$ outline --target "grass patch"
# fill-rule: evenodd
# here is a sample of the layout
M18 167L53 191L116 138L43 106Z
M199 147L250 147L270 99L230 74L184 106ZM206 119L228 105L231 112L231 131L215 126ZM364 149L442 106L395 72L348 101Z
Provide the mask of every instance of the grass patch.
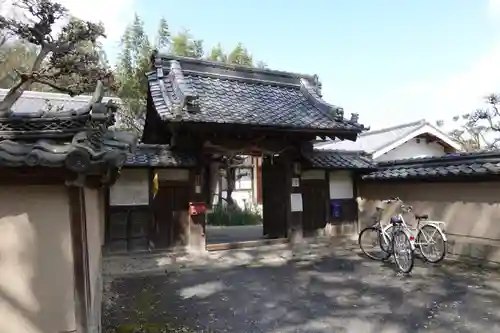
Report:
M167 324L153 324L148 323L144 324L128 324L120 325L115 331L115 333L192 333L196 331L186 327L181 327L173 325Z
M212 212L207 215L207 224L214 226L232 226L253 225L257 225L262 224L262 219L260 211L256 207L246 206L243 208L237 205L232 205L220 204L213 207Z
M168 320L164 315L162 319L166 322L161 323L152 323L150 318L154 317L154 312L158 310L157 307L158 301L155 301L154 295L149 287L145 285L136 298L136 305L133 318L133 322L121 324L114 331L114 333L193 333L197 331L185 326L177 324L174 320Z

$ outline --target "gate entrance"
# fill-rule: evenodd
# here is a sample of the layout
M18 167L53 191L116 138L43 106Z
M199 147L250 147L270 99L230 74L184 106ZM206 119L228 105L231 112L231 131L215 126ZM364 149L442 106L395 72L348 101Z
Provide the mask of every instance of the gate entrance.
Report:
M188 213L189 203L189 187L187 183L178 183L173 182L169 183L161 183L156 194L153 199L153 211L152 240L154 244L154 248L166 248L171 247L186 246L188 242L186 229L189 228L189 217Z

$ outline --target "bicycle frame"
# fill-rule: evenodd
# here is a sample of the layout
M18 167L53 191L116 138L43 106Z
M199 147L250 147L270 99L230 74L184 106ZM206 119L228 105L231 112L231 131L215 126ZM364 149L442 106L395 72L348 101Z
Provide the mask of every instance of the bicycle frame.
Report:
M411 246L411 250L415 250L415 236L413 235L411 230L406 223L401 213L397 214L397 219L401 221L401 229L405 232L408 237L410 241ZM392 240L392 236L388 234L387 230L394 227L394 226L391 222L384 227L381 226L381 232L385 242L390 244Z

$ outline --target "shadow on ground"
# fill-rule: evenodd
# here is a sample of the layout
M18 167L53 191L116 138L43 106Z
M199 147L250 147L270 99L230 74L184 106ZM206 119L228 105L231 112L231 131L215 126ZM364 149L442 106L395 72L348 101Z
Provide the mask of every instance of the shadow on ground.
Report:
M376 333L425 332L439 333L444 332L500 332L500 273L456 263L446 263L436 266L423 264L419 261L411 276L399 276L390 265L370 260L342 246L323 245L291 250L267 248L248 251L229 251L200 265L144 276L109 278L104 303L104 327L109 328L132 320L140 293L149 295L149 321L160 322L167 317L192 328L194 332L323 332Z

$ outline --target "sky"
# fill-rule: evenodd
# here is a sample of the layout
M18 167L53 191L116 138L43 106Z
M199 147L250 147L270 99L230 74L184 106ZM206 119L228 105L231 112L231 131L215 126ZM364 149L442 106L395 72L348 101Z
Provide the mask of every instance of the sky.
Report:
M110 55L116 54L120 35L136 13L145 21L148 33L153 37L160 17L164 17L174 32L186 28L208 48L220 42L227 51L241 41L257 60L262 60L272 69L318 75L323 85L323 96L328 102L344 108L346 113L360 113L360 122L374 129L424 118L432 122L439 119L449 120L456 115L470 112L483 105L483 96L500 90L500 0L325 0L258 0L232 3L226 0L147 0L60 0L75 16L104 23L109 34L104 46Z

